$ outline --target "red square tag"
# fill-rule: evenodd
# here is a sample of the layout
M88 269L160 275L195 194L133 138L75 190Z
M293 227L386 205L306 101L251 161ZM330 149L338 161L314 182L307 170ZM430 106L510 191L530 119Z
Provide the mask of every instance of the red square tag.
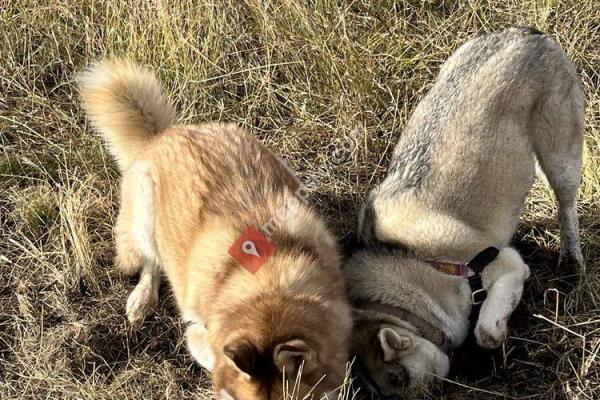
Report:
M228 253L241 265L254 275L275 251L276 247L272 242L259 231L252 227L248 227L228 250Z

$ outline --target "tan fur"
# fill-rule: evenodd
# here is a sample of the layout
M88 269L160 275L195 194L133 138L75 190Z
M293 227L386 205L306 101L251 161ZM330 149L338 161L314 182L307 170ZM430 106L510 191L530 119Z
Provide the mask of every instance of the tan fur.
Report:
M276 399L281 397L282 375L274 358L290 366L291 355L276 347L282 343L303 355L305 369L299 390L304 394L319 382L313 393L333 390L342 382L348 357L346 348L352 322L339 269L339 259L335 241L320 219L295 193L299 185L296 179L276 157L245 131L232 125L213 124L166 127L174 116L156 81L148 72L129 63L110 62L93 67L81 82L84 105L95 125L107 139L109 148L123 170L121 209L116 228L117 260L121 270L130 272L142 269L140 282L128 300L127 313L131 322L139 326L157 299L158 270L167 275L183 318L188 321L187 342L193 357L212 369L216 392L237 399ZM240 265L226 252L247 227L260 227L275 216L278 220L270 239L278 248L254 276ZM241 342L251 344L260 358L255 371L250 376L223 351L227 345Z
M80 84L83 106L91 122L104 138L112 155L117 161L122 171L129 167L142 149L159 133L174 123L175 119L175 112L163 95L159 82L151 72L127 61L120 61L114 60L96 64L79 75L78 79Z

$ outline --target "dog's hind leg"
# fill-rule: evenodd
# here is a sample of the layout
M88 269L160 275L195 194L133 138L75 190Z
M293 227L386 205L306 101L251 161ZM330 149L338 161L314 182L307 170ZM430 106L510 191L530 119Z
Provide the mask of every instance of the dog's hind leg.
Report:
M545 99L537 115L533 140L534 149L539 162L557 199L559 207L558 215L560 231L560 253L557 271L563 275L573 275L584 268L584 261L581 249L576 202L577 195L581 180L582 158L584 131L584 99L581 87L578 82L572 82L567 87L568 82L563 82L559 85L563 90L556 90L554 94Z
M149 262L143 266L138 283L127 299L126 308L127 317L131 325L134 329L138 328L149 314L153 311L158 301L158 293L160 282L160 270L158 266Z
M121 272L130 275L140 272L139 282L129 296L126 305L126 313L131 326L137 329L158 303L158 293L160 282L160 269L154 234L155 226L154 193L152 180L143 166L134 166L123 175L121 194L121 208L115 230L115 236L117 252L116 259L117 266Z

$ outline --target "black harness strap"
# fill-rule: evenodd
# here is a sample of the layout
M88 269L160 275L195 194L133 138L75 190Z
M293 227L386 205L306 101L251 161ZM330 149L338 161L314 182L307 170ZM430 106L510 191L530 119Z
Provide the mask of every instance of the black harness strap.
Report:
M471 322L475 322L477 320L481 307L481 305L487 297L487 291L483 286L481 274L487 265L496 259L500 251L494 247L489 247L476 255L472 260L467 263L468 267L475 273L472 276L468 277L468 281L471 291L472 307L470 317Z

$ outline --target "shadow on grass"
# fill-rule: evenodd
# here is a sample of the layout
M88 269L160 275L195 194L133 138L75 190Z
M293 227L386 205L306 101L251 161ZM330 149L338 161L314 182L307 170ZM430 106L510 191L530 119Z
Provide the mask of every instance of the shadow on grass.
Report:
M126 297L118 296L120 302L110 309L112 322L107 324L105 318L99 323L92 325L89 330L90 334L82 343L86 348L81 357L75 357L76 362L71 365L73 374L83 379L95 378L105 384L111 384L119 375L132 367L150 371L166 362L174 369L186 371L179 383L179 387L184 390L192 390L191 383L205 381L199 378L206 376L207 372L193 362L185 348L183 337L183 329L171 290L167 282L163 282L160 289L159 304L155 310L138 330L132 332L125 316L125 307ZM126 285L128 295L138 280L135 276ZM121 278L126 282L128 278Z

